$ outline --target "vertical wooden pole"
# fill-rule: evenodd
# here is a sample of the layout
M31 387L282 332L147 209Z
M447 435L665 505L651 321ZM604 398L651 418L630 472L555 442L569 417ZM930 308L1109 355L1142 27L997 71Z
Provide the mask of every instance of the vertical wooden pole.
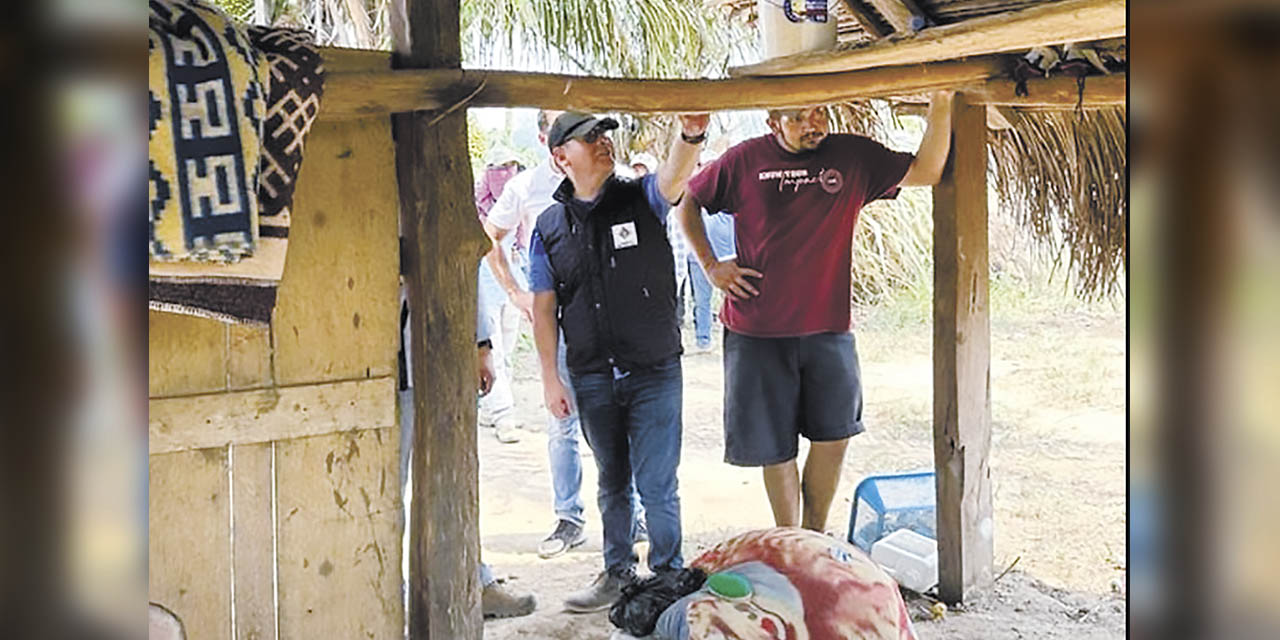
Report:
M937 482L937 513L939 560L939 595L946 602L961 602L971 589L989 584L992 578L993 530L989 453L991 439L989 377L990 347L988 272L986 110L968 103L962 94L956 96L952 118L953 142L945 174L934 190L934 441Z
M476 404L477 390L475 329L478 262L485 244L474 207L471 172L467 146L465 108L435 120L440 114L425 112L395 114L392 121L400 196L404 259L411 314L415 419L412 463L413 485L409 523L409 635L413 640L478 640L482 633L478 568L478 466L476 450ZM399 68L457 68L461 66L459 0L397 0L393 3L394 65Z

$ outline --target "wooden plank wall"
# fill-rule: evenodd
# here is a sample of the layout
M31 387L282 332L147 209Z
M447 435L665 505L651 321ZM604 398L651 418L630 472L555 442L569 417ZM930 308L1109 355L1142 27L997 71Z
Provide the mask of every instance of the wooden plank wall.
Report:
M279 611L281 628L296 638L381 638L402 637L404 620L400 586L401 556L400 495L397 429L384 428L298 439L277 443L279 579Z
M215 321L158 312L150 313L151 478L150 599L171 608L184 622L191 637L245 640L328 637L399 638L404 624L400 571L402 530L395 390L399 287L398 202L389 120L385 117L315 123L308 140L292 214L289 252L271 329L228 325Z
M231 637L231 596L230 501L227 447L154 455L150 457L149 574L149 599L167 607L184 622L189 640L224 639Z

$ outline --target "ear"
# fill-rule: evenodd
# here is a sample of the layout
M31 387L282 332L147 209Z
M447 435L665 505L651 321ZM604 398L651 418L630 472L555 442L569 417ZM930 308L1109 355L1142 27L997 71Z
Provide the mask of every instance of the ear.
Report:
M781 135L782 133L778 120L770 116L766 121L766 122L771 132L777 135Z
M551 152L551 156L554 163L563 170L567 168L568 162L567 155L563 146L555 148Z

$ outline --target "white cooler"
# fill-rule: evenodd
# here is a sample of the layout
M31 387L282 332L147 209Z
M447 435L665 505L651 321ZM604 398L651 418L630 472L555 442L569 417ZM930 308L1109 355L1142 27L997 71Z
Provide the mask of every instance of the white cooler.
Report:
M898 529L873 544L871 548L871 558L902 586L918 593L922 593L938 583L938 558L936 541L908 529Z

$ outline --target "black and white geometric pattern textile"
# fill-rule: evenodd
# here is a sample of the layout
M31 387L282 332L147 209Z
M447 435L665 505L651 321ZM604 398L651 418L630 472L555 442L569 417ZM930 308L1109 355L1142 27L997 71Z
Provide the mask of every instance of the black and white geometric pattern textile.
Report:
M240 323L270 324L289 242L290 210L303 155L304 140L319 111L323 85L323 63L310 34L301 30L258 27L243 28L200 0L151 0L150 138L149 211L151 245L149 308ZM169 95L187 96L193 83L204 91L200 110ZM177 215L183 198L190 200L190 216ZM212 136L229 130L236 134L234 141ZM191 71L192 61L205 61L198 74ZM234 158L222 158L235 146L242 153ZM193 183L188 174L206 181ZM225 225L213 227L210 217Z
M290 211L296 181L302 160L304 139L319 112L324 76L323 60L315 46L312 34L298 29L262 27L249 28L249 36L255 47L264 54L270 66L266 114L264 122L258 191L261 235L265 237L287 237Z
M218 9L198 0L149 0L149 249L152 260L234 262L254 253L258 232L257 188L261 122L265 107L266 62L252 47L244 30Z

